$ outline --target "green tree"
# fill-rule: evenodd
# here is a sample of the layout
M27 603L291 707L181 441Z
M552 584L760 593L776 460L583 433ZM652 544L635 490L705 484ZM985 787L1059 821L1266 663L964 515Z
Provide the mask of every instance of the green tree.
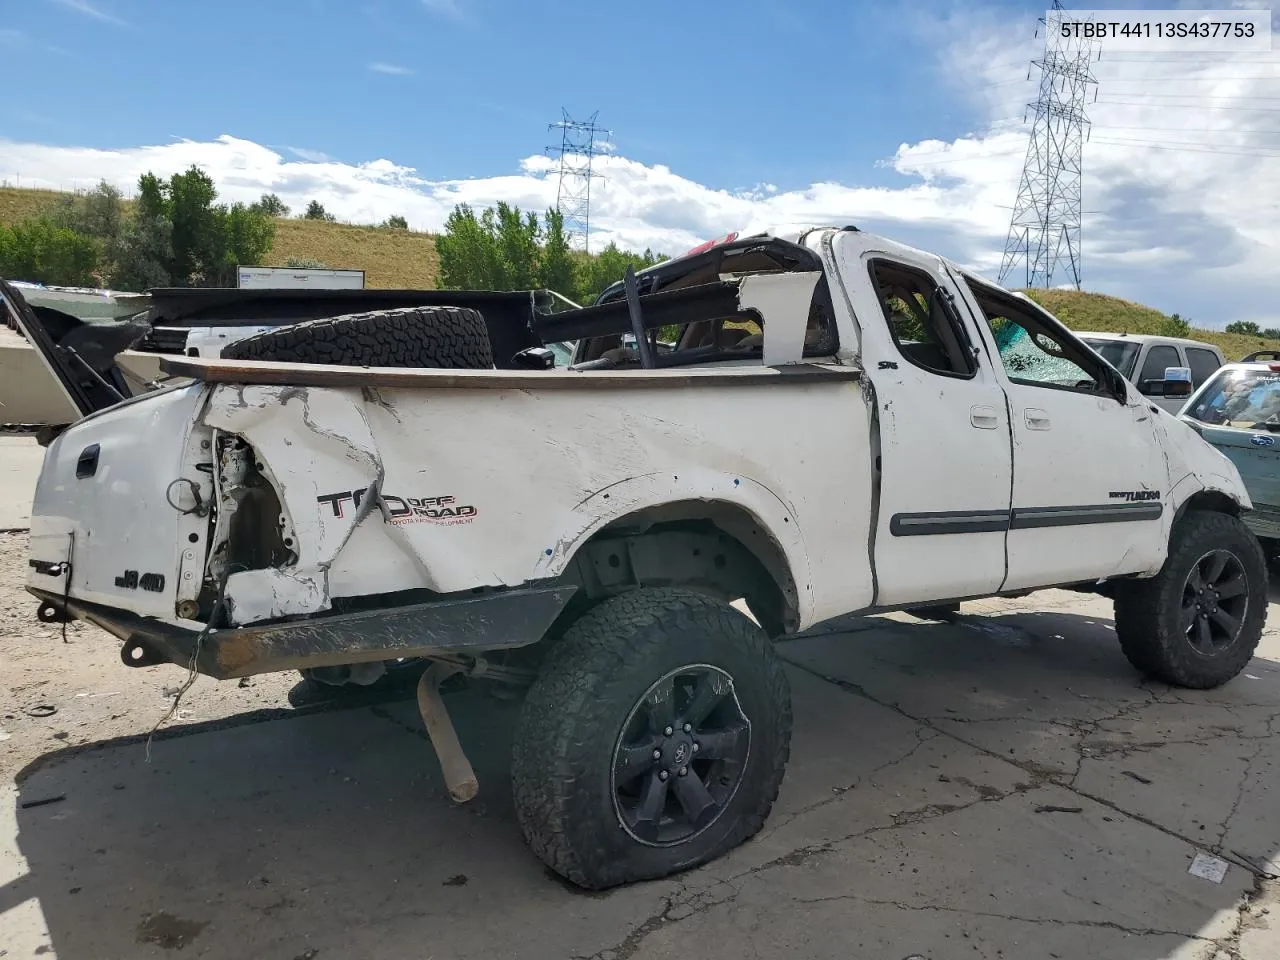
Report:
M529 289L534 287L540 252L539 243L541 232L537 217L533 212L524 217L518 208L499 201L496 214L496 236L499 266L498 289L512 290Z
M611 241L598 255L578 261L578 270L575 301L585 304L592 303L606 288L624 277L628 266L638 271L667 259L647 249L643 254L622 251Z
M385 220L382 225L384 228L393 229L407 230L408 226L407 219L400 215L392 215Z
M139 177L139 189L136 205L137 212L144 217L161 217L169 220L170 214L167 186L162 180L152 173L148 172Z
M119 233L125 218L120 191L103 179L93 190L79 196L67 195L61 197L50 213L50 218L55 224L104 241L112 239Z
M1259 325L1253 321L1236 321L1226 325L1225 332L1256 336L1260 335Z
M498 255L495 232L490 229L493 223L492 211L485 210L485 223L467 204L459 204L450 214L446 221L443 232L435 241L440 264L440 280L444 289L497 289Z
M282 218L289 216L290 209L275 193L261 195L260 200L251 205L249 209L269 217Z
M232 285L236 267L240 265L259 265L271 249L274 237L274 226L267 215L238 203L228 208L215 209L215 214L220 222L221 268L211 280L221 285Z
M564 232L564 218L561 212L553 208L548 210L545 216L544 238L537 276L537 286L556 291L571 298L575 292L574 264L567 238Z
M131 286L172 284L179 286L231 285L236 265L259 265L271 247L275 229L270 216L255 208L239 203L230 206L215 204L217 192L211 177L194 165L185 172L173 175L167 182L149 172L139 178L139 190L132 227L118 232L116 242L109 245L110 258L115 261L113 283L118 286L128 282Z
M96 240L46 218L26 220L11 227L0 226L0 276L55 285L92 286L98 282L95 274L100 262L100 245Z
M1267 339L1280 340L1280 328L1266 328L1261 331L1261 336Z
M110 285L118 289L139 292L154 288L172 286L168 265L172 262L172 224L166 217L142 214L136 210L134 216L125 222L116 237L108 246L108 255L110 262Z
M1162 327L1162 332L1164 336L1185 337L1189 335L1191 330L1190 320L1182 317L1179 313L1174 313L1163 322Z
M335 222L336 218L334 215L328 213L323 205L317 200L312 199L302 217L307 220L314 220L330 222Z
M556 210L548 210L541 225L535 214L523 214L518 207L502 203L479 214L463 203L452 210L436 243L440 264L441 285L447 289L478 289L507 290L546 287L585 304L594 300L603 289L623 277L628 264L639 270L668 258L648 250L641 254L625 252L612 243L596 256L575 255L569 248L562 215Z
M212 179L196 166L192 166L187 172L173 175L161 191L166 201L168 217L172 224L172 260L168 270L177 285L208 285L219 271L225 246L221 223L213 206L216 190Z

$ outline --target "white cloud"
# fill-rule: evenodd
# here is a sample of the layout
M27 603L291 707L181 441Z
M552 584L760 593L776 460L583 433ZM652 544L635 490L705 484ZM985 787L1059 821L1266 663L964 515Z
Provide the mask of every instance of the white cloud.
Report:
M412 75L415 71L410 68L394 64L382 62L369 63L368 69L373 72L387 75L402 76Z
M86 0L51 0L55 3L81 14L100 21L109 23L119 26L130 26L127 22L105 11Z
M426 8L431 11L450 18L457 19L462 19L462 11L455 0L420 0L421 4Z
M315 197L342 220L375 223L399 212L417 229L438 230L456 203L489 206L502 200L539 212L555 204L557 162L539 154L523 159L507 176L437 180L423 178L415 169L384 159L352 164L340 162L303 148L287 148L298 160L251 141L224 135L213 141L180 140L169 144L114 150L0 141L0 179L53 188L85 187L102 177L130 191L144 171L168 175L197 163L214 178L223 199L252 201L264 192L275 192L295 208ZM712 236L784 222L818 221L843 223L869 219L918 223L948 220L959 226L984 224L984 216L967 196L926 183L896 189L853 187L821 182L799 190L780 190L772 185L742 192L714 189L685 178L663 165L647 165L620 155L597 157L596 168L606 176L592 185L592 245L597 248L612 240L625 247L678 252Z
M315 163L324 163L333 160L329 155L321 151L306 148L289 146L287 149L293 154L301 159Z

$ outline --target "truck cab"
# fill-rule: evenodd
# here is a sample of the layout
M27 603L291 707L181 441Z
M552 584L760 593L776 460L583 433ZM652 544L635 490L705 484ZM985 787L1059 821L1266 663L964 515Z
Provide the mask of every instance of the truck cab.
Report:
M1143 334L1080 332L1076 336L1101 355L1155 404L1174 415L1179 412L1190 395L1201 387L1226 361L1220 349L1209 343L1182 338ZM1175 368L1188 371L1187 375L1167 379L1166 371ZM1190 380L1189 388L1180 384Z

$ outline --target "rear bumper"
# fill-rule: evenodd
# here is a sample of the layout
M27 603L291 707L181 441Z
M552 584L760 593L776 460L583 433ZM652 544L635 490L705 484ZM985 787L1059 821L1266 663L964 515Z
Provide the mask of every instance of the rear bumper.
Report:
M163 663L194 664L197 672L220 680L279 671L451 653L478 652L529 645L542 638L578 588L564 584L513 589L480 595L446 596L430 602L356 613L336 614L269 624L210 631L196 649L199 632L116 608L70 598L38 588L27 587L52 613L42 619L64 618L88 621L126 642L121 658L132 667Z

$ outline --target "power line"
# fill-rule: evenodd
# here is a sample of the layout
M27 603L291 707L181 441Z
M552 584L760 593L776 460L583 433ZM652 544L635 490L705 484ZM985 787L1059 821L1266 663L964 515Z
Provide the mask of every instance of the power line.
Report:
M1063 10L1060 0L1054 0L1047 16L1039 21L1047 27L1043 58L1031 62L1041 70L1038 100L1029 106L1035 113L999 274L999 282L1003 285L1019 263L1024 264L1027 287L1050 287L1056 271L1065 266L1076 289L1080 289L1083 150L1087 94L1096 81L1091 71L1095 43L1075 37L1064 38L1052 25L1060 21Z
M1206 53L1192 55L1162 56L1144 56L1124 55L1105 57L1099 57L1098 63L1140 63L1173 62L1181 64L1200 62L1217 63L1229 61L1234 64L1239 63L1280 63L1280 58L1275 57L1254 59L1249 59L1246 52L1225 52L1218 55ZM1262 53L1266 51L1252 51Z
M585 121L574 121L562 107L562 120L548 125L550 130L560 129L561 133L561 144L548 146L547 153L560 159L557 194L557 208L563 217L566 240L572 245L580 244L584 251L589 251L590 180L601 177L592 170L594 158L602 152L599 144L612 133L596 125L598 113L594 113Z
M1191 109L1193 105L1183 104L1154 104L1141 101L1127 100L1097 99L1095 103L1101 105L1124 105L1145 107L1149 109ZM1258 112L1280 112L1280 108L1274 107L1259 107L1247 106L1235 107L1224 105L1214 105L1205 109L1216 111L1221 110L1228 110Z
M1218 95L1189 93L1183 94L1138 93L1137 91L1121 91L1122 94L1141 96L1152 99L1214 100L1226 100L1230 101L1249 100L1274 101L1280 100L1280 96L1232 95Z
M1107 83L1136 83L1227 82L1251 82L1273 80L1280 80L1280 74L1268 76L1240 77L1203 76L1119 78L1107 78Z
M1280 136L1280 131L1270 130L1219 128L1211 129L1164 127L1148 127L1094 124L1092 128L1093 132L1108 135L1113 131L1118 132L1127 132L1131 131L1202 135L1212 137L1232 136L1247 137L1275 137ZM1203 141L1188 141L1194 143L1199 143Z
M1140 146L1150 149L1164 149L1182 152L1264 158L1280 158L1280 152L1265 152L1251 151L1247 149L1237 150L1212 147L1206 144L1184 144L1174 141L1152 141L1133 139L1111 139L1097 138L1091 141L1096 144L1121 146L1125 147Z

